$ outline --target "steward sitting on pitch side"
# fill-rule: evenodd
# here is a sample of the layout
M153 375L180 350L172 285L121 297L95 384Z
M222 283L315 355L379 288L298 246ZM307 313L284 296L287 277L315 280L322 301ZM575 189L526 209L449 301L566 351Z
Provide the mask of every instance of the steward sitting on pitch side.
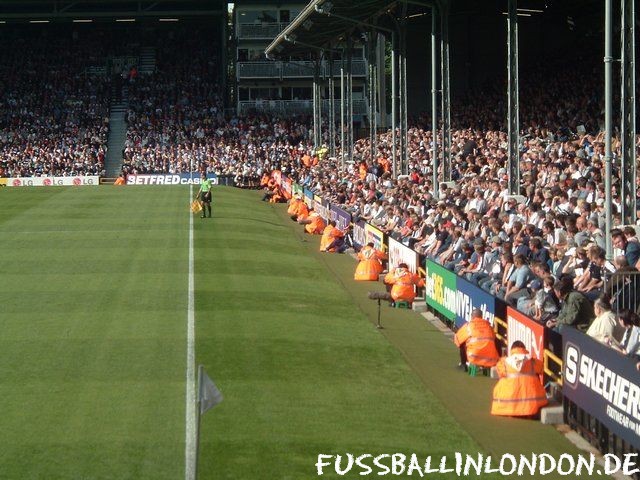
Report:
M489 322L483 318L482 310L477 308L472 311L471 319L456 332L454 339L455 345L459 347L460 355L460 363L459 367L466 371L469 364L487 368L495 366L500 357L496 344L496 338L495 333Z
M391 271L385 276L384 283L391 286L391 296L394 302L400 302L402 301L412 303L416 296L415 288L416 286L421 287L425 285L424 279L410 271L406 263L401 263L392 271Z

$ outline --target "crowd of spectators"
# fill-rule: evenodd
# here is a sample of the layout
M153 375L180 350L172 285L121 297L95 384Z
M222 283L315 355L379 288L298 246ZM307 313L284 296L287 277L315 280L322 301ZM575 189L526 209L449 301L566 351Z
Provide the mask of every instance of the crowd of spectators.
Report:
M110 42L104 42L101 36L51 27L36 33L20 29L3 31L3 43L6 47L0 53L0 176L38 176L97 175L102 174L108 134L110 83L109 78L89 74L88 69L103 62Z
M234 176L238 184L253 184L264 173L276 169L374 225L388 235L464 277L549 327L582 326L602 342L616 338L617 325L609 313L635 309L635 291L626 282L603 282L607 273L637 270L640 266L640 247L633 227L612 232L617 255L610 263L604 256L604 152L599 74L583 61L574 69L556 69L553 76L543 69L533 69L521 82L521 112L522 142L520 146L521 195L513 197L508 190L507 141L504 125L504 89L499 84L456 102L452 111L451 181L434 194L431 149L434 141L427 117L411 119L405 174L393 179L391 168L391 131L377 135L373 149L368 138L356 140L353 157L342 166L339 156L312 161L309 117L281 117L265 114L239 116L225 114L219 82L219 50L214 41L202 42L211 32L177 31L157 39L157 73L131 78L128 88L127 136L124 151L123 173L178 173L196 170ZM90 42L78 42L72 35L53 46L50 37L37 38L0 53L0 163L4 175L101 174L108 130L109 79L83 75L83 69L101 48ZM614 225L620 224L620 184L617 180L612 187ZM620 144L614 140L614 179L618 179ZM624 325L638 323L632 314Z

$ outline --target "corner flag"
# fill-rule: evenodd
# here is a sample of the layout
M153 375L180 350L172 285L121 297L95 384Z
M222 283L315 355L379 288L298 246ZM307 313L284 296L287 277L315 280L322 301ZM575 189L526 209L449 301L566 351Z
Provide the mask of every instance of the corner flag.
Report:
M202 367L200 378L198 397L200 408L200 414L202 415L215 406L222 402L223 396L215 384L206 373Z

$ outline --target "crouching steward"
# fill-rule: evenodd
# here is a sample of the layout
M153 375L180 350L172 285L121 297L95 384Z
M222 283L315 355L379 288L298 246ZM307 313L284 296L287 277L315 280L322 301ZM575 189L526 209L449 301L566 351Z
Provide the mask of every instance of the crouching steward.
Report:
M335 220L330 220L323 231L319 249L321 252L342 253L344 245L344 232L338 228L337 228Z
M325 228L325 222L322 218L318 212L312 211L309 215L305 220L299 220L299 223L305 224L305 232L309 234L321 235Z
M357 281L377 281L383 270L383 266L381 261L387 259L387 255L383 252L374 248L374 244L370 241L366 246L362 248L358 255L359 262L354 273L354 279Z
M496 365L500 357L496 345L496 338L494 330L488 321L483 318L482 310L476 308L472 312L470 321L465 324L456 332L454 340L455 344L460 349L460 367L467 370L467 365L469 364L485 368L489 368Z
M391 286L391 296L395 302L405 301L404 302L412 303L416 296L415 287L422 287L425 285L425 281L416 274L410 271L406 263L401 263L392 271L391 271L385 276L384 283Z
M543 365L541 361L530 357L522 341L517 341L512 344L510 356L501 358L496 367L500 379L494 388L491 414L501 416L537 416L541 408L548 403L545 391L540 379L543 369Z

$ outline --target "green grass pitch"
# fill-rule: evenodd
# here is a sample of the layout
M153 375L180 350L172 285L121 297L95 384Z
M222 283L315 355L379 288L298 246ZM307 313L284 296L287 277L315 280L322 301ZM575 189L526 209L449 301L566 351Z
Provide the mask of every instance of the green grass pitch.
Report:
M349 257L317 253L318 237L307 238L284 216L284 207L261 203L259 194L222 187L214 190L214 219L194 218L196 357L222 390L226 400L202 418L200 479L315 479L317 454L410 453L437 456L463 453L575 452L554 429L520 421L489 417L490 379L471 379L452 369L457 355L451 343L416 314L386 308L382 317L387 327L382 333L373 328L375 304L364 297L372 285L357 284L350 279L355 265ZM0 189L0 479L184 479L185 395L189 214L188 187L132 187ZM454 478L450 474L428 478Z

